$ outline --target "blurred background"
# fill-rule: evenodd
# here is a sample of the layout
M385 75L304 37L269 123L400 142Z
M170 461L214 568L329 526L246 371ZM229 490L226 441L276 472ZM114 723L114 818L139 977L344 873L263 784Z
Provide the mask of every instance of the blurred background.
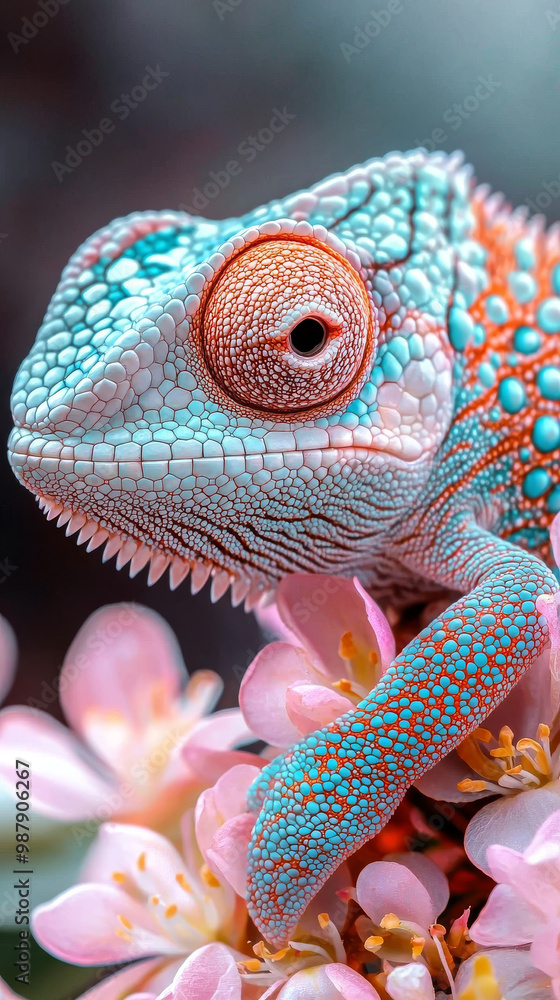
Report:
M0 276L3 310L0 340L0 437L5 441L10 428L9 393L16 368L30 347L61 271L74 249L99 226L134 210L189 207L214 219L243 213L261 202L288 194L369 157L419 145L464 150L479 179L504 192L510 202L544 210L550 221L560 218L560 1L550 0L352 0L161 0L23 1L2 10L2 176L0 214ZM20 651L19 672L8 702L38 698L57 673L68 645L85 618L103 603L132 600L144 603L162 613L179 637L188 669L217 669L226 681L222 705L234 704L241 674L263 641L252 617L230 607L228 597L212 607L206 591L193 598L186 583L171 594L166 577L149 589L143 573L133 581L96 553L89 555L43 517L32 497L17 485L4 459L0 464L0 609L16 630ZM37 962L32 988L17 987L25 996L58 1000L75 995L90 974ZM287 123L268 144L250 142L279 110ZM223 189L203 188L234 158L242 167ZM110 119L111 128L83 157L85 134L98 129L101 119ZM1 974L13 985L9 950ZM150 91L141 88L147 72L158 82Z

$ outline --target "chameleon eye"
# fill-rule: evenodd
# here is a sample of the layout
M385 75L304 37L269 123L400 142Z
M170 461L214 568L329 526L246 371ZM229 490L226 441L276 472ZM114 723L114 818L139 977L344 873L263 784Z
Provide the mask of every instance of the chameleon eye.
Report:
M347 260L332 249L295 239L268 239L255 244L231 260L220 273L207 299L202 320L202 345L211 375L229 396L243 405L279 413L293 413L330 402L351 386L363 370L368 346L372 340L372 313L365 286L358 273Z

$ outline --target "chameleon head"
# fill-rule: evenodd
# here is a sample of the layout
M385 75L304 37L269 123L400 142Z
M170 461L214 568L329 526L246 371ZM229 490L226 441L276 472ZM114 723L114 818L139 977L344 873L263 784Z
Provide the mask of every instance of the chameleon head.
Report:
M10 461L21 482L36 494L45 511L91 548L106 543L105 553L136 573L150 561L150 583L169 567L172 587L190 572L194 591L213 575L212 595L215 600L232 584L232 599L253 607L286 571L368 573L386 532L413 505L451 418L453 349L446 330L450 297L457 284L457 248L448 241L453 216L464 216L468 185L456 160L417 153L372 162L237 221L213 222L169 212L135 214L99 231L78 250L65 269L35 343L16 378L12 403L15 426L10 439Z

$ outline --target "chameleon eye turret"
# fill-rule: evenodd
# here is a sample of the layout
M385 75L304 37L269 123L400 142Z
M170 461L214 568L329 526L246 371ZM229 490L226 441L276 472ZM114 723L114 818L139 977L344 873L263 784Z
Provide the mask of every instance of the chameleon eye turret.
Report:
M202 341L209 368L217 382L231 398L253 408L283 414L305 411L337 399L364 371L364 357L372 350L373 332L372 306L362 278L346 259L321 244L289 239L261 241L227 263L211 291L202 316Z

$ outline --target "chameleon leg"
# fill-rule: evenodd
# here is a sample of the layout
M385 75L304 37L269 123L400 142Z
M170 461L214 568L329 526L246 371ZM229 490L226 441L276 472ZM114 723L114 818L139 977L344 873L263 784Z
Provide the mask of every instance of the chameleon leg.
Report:
M419 634L396 659L375 689L357 708L292 748L284 759L277 759L261 774L252 792L253 802L262 802L249 851L248 899L251 916L266 938L276 946L285 943L307 904L342 861L384 826L410 784L469 734L494 709L540 653L549 638L545 618L535 609L538 595L558 590L554 576L539 559L475 527L449 546L456 564L459 550L461 565L455 576L460 587L470 578L469 592Z

